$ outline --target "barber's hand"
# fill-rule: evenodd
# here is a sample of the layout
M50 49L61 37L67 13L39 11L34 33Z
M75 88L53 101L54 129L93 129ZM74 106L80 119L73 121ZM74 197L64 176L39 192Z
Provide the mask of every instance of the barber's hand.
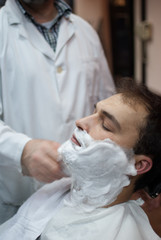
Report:
M145 211L151 212L152 211L155 209L157 209L161 208L161 194L160 194L156 197L154 198L150 197L148 193L147 192L143 190L139 190L138 193L139 191L140 196L144 201L144 205L143 203L142 207L144 210Z
M61 172L61 167L57 161L58 154L57 149L59 148L60 144L57 143L52 141L46 140L41 140L33 139L35 140L30 140L25 146L22 155L21 160L22 168L22 172L24 175L33 177L38 180L43 182L47 182L48 183L61 178L65 175Z

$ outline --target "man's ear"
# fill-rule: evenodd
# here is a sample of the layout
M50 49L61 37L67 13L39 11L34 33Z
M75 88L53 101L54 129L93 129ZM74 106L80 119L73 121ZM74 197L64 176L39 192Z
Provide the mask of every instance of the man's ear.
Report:
M136 159L135 167L137 171L137 175L140 175L145 173L149 171L152 167L152 165L153 163L151 158L147 156L143 155L135 155L135 161Z

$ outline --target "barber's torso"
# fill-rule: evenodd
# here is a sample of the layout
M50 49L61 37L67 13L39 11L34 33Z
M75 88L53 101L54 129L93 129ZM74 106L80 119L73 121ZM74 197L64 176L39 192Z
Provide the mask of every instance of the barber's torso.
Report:
M71 135L75 125L75 120L92 113L94 104L102 98L108 97L108 93L112 94L114 88L112 82L106 85L101 89L99 61L105 61L99 58L99 54L102 49L95 33L91 27L81 19L75 15L71 14L69 19L63 18L60 27L56 51L54 52L41 34L32 23L25 18L13 0L8 0L6 7L0 10L0 34L1 38L0 49L0 106L1 120L17 132L23 133L32 138L37 138L53 140L61 143L68 139ZM4 201L10 201L15 204L21 204L37 187L33 183L31 178L26 180L15 169L10 178L8 173L8 182L5 187L2 183L1 191L5 191L6 186L11 190L6 196L2 196ZM0 181L7 174L4 169ZM111 77L107 68L107 76ZM17 191L21 192L19 197ZM16 185L18 181L20 185Z

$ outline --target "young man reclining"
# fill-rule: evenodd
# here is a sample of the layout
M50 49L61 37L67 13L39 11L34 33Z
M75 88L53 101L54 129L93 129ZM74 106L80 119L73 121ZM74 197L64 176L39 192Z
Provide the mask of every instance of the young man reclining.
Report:
M125 84L116 95L97 103L96 108L93 114L76 122L77 127L71 139L63 144L59 149L60 156L58 160L62 165L62 169L66 174L70 176L46 185L30 197L22 206L16 215L0 227L0 233L1 239L12 240L33 240L37 239L46 240L108 240L153 240L160 239L158 235L154 232L150 224L147 216L140 206L143 201L138 201L130 200L133 193L138 190L145 188L151 191L161 180L161 101L160 97L154 94L142 86L137 86L131 82L129 84Z

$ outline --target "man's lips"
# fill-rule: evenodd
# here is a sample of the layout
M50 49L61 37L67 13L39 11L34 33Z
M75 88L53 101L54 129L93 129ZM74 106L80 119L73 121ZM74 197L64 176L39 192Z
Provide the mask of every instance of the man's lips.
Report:
M81 147L80 143L79 143L74 134L73 133L71 140L72 142Z

